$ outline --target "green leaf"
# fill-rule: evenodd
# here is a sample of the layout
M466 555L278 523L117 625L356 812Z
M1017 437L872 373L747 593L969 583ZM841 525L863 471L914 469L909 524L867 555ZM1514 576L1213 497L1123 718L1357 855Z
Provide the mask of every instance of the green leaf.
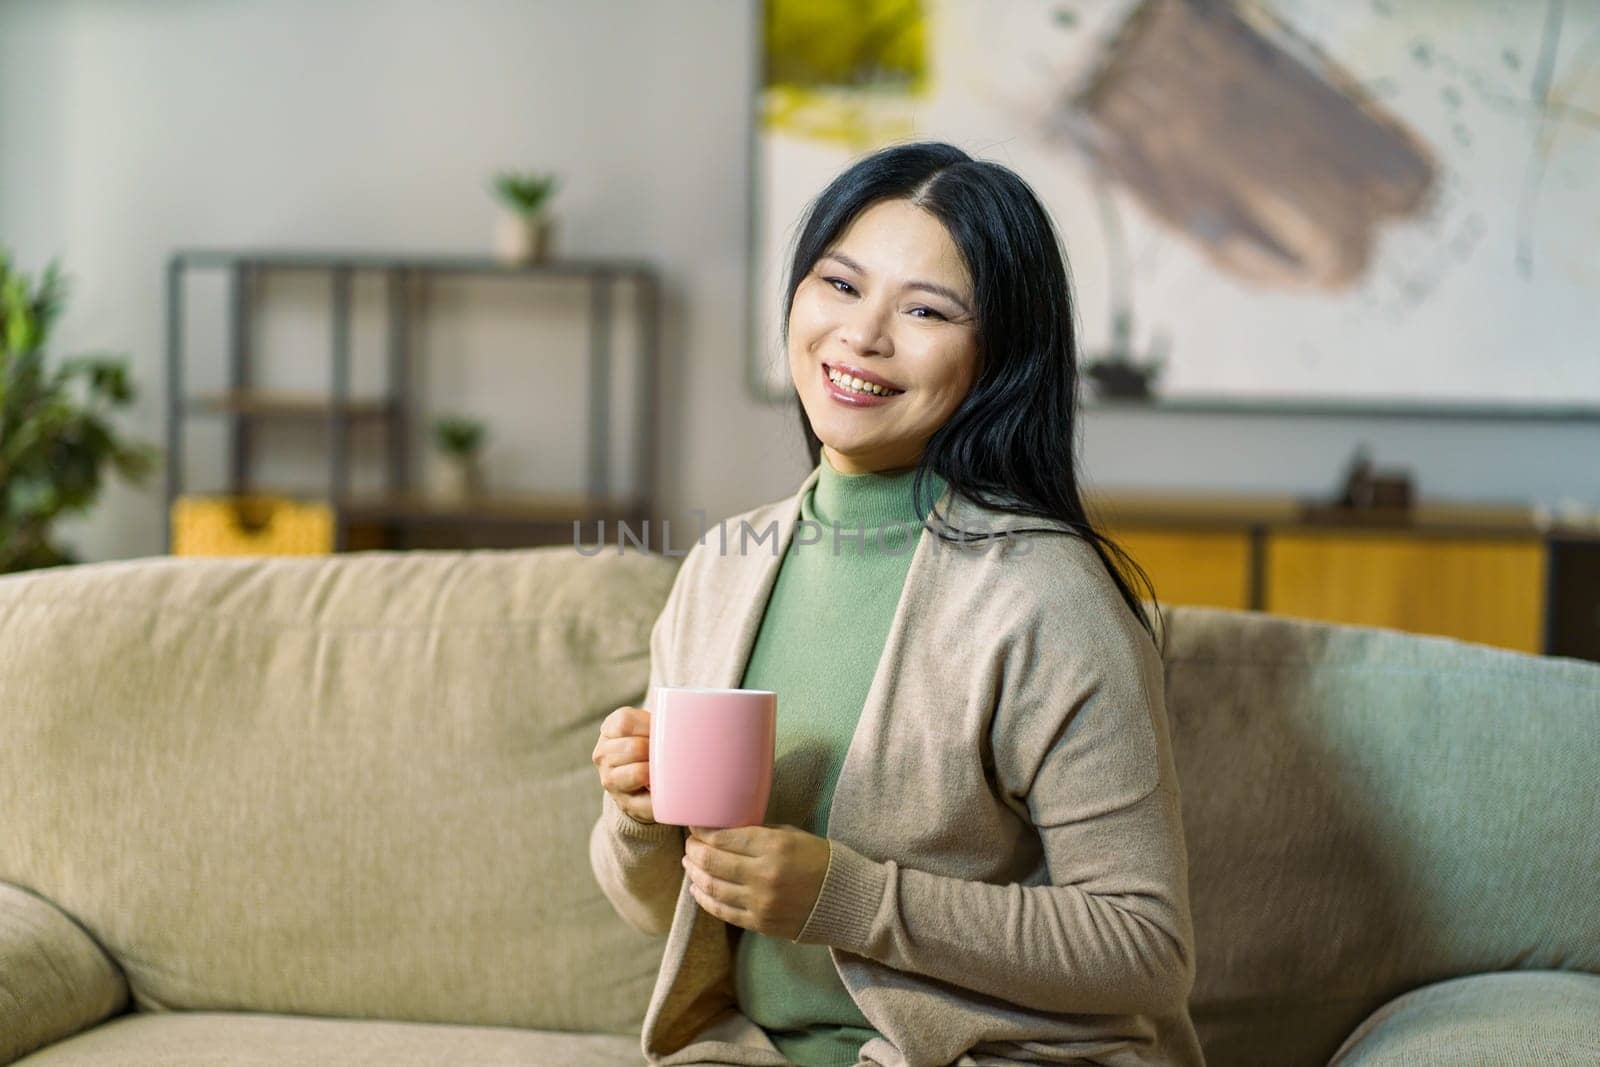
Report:
M112 454L111 460L120 475L129 482L135 485L142 485L164 458L164 450L155 446L143 444L122 449Z
M522 214L531 216L538 213L553 194L559 183L557 175L521 174L503 171L492 180L491 187L507 205Z
M0 247L0 572L77 562L76 554L51 542L47 526L60 515L88 509L98 497L106 465L137 484L153 470L163 453L151 443L120 441L106 410L131 403L138 395L125 357L107 353L75 356L46 367L45 339L64 306L68 285L58 263L49 264L36 288L27 276L13 269L10 254ZM72 383L84 380L83 400Z

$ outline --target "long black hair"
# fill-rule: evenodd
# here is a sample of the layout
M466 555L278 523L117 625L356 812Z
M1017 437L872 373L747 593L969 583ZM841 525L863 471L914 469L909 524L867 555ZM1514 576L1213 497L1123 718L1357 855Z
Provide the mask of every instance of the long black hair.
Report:
M1159 618L1161 609L1148 575L1118 544L1091 523L1080 497L1075 436L1078 432L1078 360L1074 312L1064 250L1050 217L1030 187L1006 166L974 158L952 144L925 141L891 145L860 159L836 177L812 202L796 243L783 301L782 337L786 349L794 293L815 264L860 213L880 201L901 198L929 212L942 223L965 262L974 285L981 369L966 398L928 441L916 466L912 488L919 515L926 513L927 474L932 470L957 492L993 510L1051 520L1067 528L1026 528L1027 532L1078 535L1094 548L1135 617L1160 647L1162 640L1127 578L1136 574ZM812 464L821 463L821 446L802 403L796 405ZM982 537L946 535L935 503L931 509L941 525L924 525L946 541L972 541Z

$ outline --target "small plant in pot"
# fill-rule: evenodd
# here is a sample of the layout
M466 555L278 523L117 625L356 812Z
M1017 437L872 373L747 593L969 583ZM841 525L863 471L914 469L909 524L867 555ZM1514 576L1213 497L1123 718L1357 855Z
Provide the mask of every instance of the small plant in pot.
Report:
M483 475L479 453L486 432L483 422L463 417L450 416L437 419L433 425L433 439L437 450L436 483L435 490L438 497L447 501L460 502L480 495L484 492Z
M502 261L517 264L538 262L546 258L553 244L554 221L545 210L558 185L557 176L550 174L503 172L494 177L492 187L506 209L499 221L497 233L497 249Z

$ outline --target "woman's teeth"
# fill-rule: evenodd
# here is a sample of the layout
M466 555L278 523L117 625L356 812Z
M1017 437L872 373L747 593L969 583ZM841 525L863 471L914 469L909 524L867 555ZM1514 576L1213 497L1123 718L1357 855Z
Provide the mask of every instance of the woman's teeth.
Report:
M887 396L896 395L903 391L889 389L840 372L833 368L829 368L827 373L831 381L843 388L856 392Z

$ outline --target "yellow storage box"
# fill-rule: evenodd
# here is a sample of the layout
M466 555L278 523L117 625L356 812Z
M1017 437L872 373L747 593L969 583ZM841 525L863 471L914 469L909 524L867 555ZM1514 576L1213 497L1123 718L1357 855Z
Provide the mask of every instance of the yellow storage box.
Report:
M330 554L335 550L335 517L331 506L318 501L300 501L289 497L254 494L235 496L177 496L172 505L173 556L294 555Z

